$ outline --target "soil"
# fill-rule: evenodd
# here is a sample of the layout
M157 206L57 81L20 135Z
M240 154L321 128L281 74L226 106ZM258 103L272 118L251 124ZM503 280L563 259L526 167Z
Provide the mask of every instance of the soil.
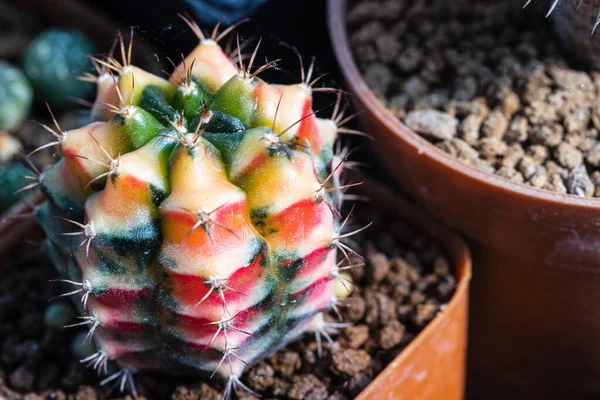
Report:
M353 398L442 310L455 291L456 284L447 259L435 243L411 227L386 215L361 213L353 222L356 227L364 226L364 221L375 221L373 226L353 239L353 248L365 255L364 259L352 259L352 264L366 262L365 267L350 269L355 284L351 295L340 304L339 314L350 326L342 328L332 344L324 343L322 356L318 357L316 338L308 334L247 371L241 380L265 399L318 400L340 400ZM64 329L64 325L76 323L75 312L68 300L47 301L60 293L60 287L47 281L58 277L37 245L23 244L8 261L0 285L0 398L8 400L69 399L99 399L109 397L124 397L119 391L97 385L100 379L79 361L94 350L81 344L87 330L82 327ZM223 385L217 379L177 378L162 375L142 373L134 377L140 397L151 399L219 399ZM253 395L240 393L242 399L256 399ZM338 323L336 313L332 312L329 318Z
M587 197L600 197L600 73L575 69L567 64L551 25L538 13L546 11L546 2L535 2L522 11L522 2L501 0L462 0L450 2L446 0L356 0L350 3L347 22L354 56L368 84L399 119L445 152L481 170L541 189Z

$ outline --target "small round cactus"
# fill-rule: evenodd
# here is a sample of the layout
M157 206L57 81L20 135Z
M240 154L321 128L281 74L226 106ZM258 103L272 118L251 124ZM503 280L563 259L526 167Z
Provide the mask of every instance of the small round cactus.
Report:
M33 92L30 84L23 72L17 68L4 61L0 60L0 130L12 131L18 128L29 113L33 98Z
M50 29L43 32L34 39L27 48L24 58L23 65L25 71L39 97L54 106L65 107L69 105L72 97L79 98L86 98L94 92L91 87L75 78L84 73L93 71L93 65L86 55L95 53L95 45L79 31Z
M225 395L245 386L238 380L247 365L264 358L308 330L329 339L341 324L326 322L322 313L335 307L349 289L349 254L355 252L344 242L352 233L341 233L349 217L339 214L345 187L339 182L347 153L335 154L337 135L355 132L340 126L346 121L339 92L330 117L320 119L312 109L312 93L334 90L314 87L313 66L303 70L300 83L287 86L266 83L257 75L274 64L270 62L253 70L256 53L241 55L238 37L237 53L228 56L218 44L231 30L205 37L196 23L182 17L200 39L198 46L181 62L167 81L131 64L131 49L120 36L120 58L96 59L98 75L86 75L86 79L97 84L97 97L92 112L94 123L64 132L57 123L51 129L63 158L39 176L37 181L48 200L35 210L37 219L48 234L47 250L68 289L64 296L80 296L81 325L86 325L99 351L83 360L104 373L108 361L114 361L121 369L102 382L118 381L135 392L131 376L140 370L220 376L227 380ZM338 263L337 251L346 256Z

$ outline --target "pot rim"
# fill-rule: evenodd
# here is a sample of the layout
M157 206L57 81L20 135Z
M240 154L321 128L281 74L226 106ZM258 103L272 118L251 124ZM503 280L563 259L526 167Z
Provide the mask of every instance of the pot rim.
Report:
M347 86L352 94L362 98L364 106L372 114L395 136L412 148L420 155L428 157L437 163L459 175L472 179L489 190L504 194L509 193L514 196L543 202L553 206L567 205L574 208L589 209L600 209L600 199L580 197L573 195L557 193L536 188L523 184L513 182L494 174L483 172L472 166L462 162L442 151L412 130L391 112L367 85L355 62L351 51L346 28L346 10L347 0L328 0L327 7L327 20L331 43Z

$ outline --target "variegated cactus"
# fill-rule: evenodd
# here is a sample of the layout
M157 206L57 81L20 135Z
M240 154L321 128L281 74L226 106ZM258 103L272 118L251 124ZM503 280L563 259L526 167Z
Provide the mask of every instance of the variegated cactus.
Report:
M325 322L322 313L334 307L345 291L338 288L348 277L344 270L353 267L336 261L337 250L347 256L352 250L341 241L349 235L340 233L347 220L339 214L345 186L339 182L346 156L333 154L338 133L353 132L340 126L345 122L339 96L330 119L320 119L312 109L312 93L329 89L312 87L312 64L299 84L287 86L269 84L256 76L271 63L251 72L256 50L244 66L238 39L237 63L217 44L229 31L206 38L195 23L182 16L201 41L166 81L131 64L131 49L120 40L121 62L112 57L95 59L99 75L84 78L97 84L97 98L91 114L95 122L75 130L62 131L58 124L48 129L55 137L63 157L54 166L39 175L39 183L48 200L35 210L39 222L48 234L47 249L64 282L74 287L62 296L81 295L81 325L87 325L99 352L83 360L105 374L108 361L114 360L121 369L104 380L133 386L132 374L143 369L172 373L220 375L228 380L225 393L244 385L238 380L246 365L256 362L309 330L326 337L337 325Z

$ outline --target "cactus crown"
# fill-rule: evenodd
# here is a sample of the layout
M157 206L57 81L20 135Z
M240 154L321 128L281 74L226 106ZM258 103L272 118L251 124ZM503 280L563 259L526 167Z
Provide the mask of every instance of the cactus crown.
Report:
M88 339L94 340L99 352L83 360L102 373L107 373L107 361L114 360L121 369L102 382L119 380L122 389L129 383L133 392L132 373L145 369L187 374L202 371L228 379L226 395L241 384L238 379L247 364L257 361L310 329L327 338L336 325L324 322L322 313L337 304L336 286L347 279L344 270L352 267L336 260L337 249L347 257L354 251L343 242L351 233L341 233L348 219L342 219L339 211L344 195L340 177L347 153L333 154L338 133L358 133L341 127L346 121L339 92L331 118L320 119L312 109L312 92L329 90L314 87L312 63L298 84L286 86L266 83L256 75L274 64L270 62L252 71L257 52L244 56L238 39L233 61L218 44L230 30L206 36L192 20L182 17L199 39L199 44L176 68L168 80L149 73L131 64L132 42L127 46L119 35L120 62L110 54L106 59L93 58L99 75L86 75L83 79L97 84L97 98L91 112L92 124L65 132L57 125L45 128L57 138L51 145L60 147L62 159L35 178L48 200L35 210L37 219L48 234L47 249L64 283L74 287L62 296L80 295L81 325L90 326Z

